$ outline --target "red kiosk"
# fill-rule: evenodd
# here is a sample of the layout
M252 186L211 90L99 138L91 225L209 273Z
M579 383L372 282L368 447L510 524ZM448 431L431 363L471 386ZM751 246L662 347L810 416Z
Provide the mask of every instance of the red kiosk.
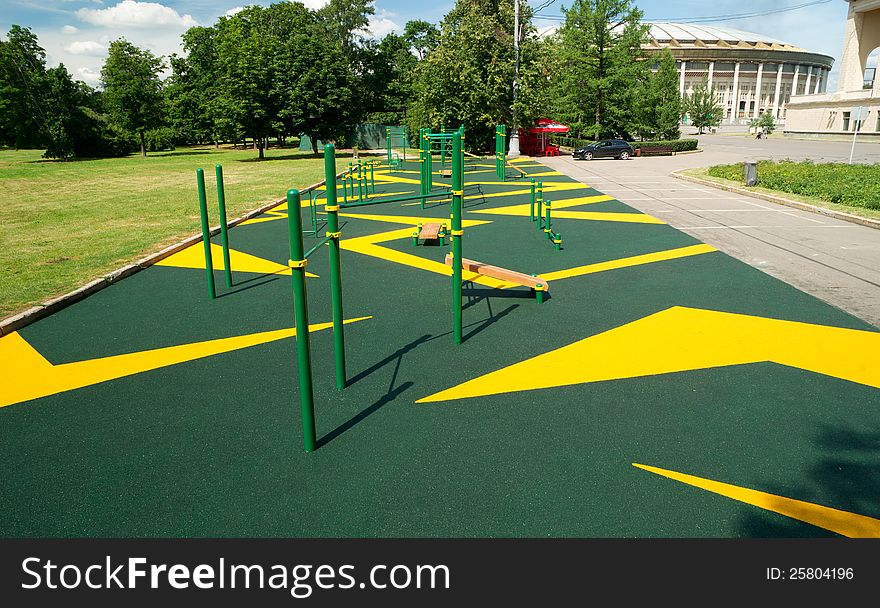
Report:
M547 118L536 120L535 125L530 128L527 132L523 129L519 129L520 147L522 153L531 156L559 156L559 146L549 143L549 135L556 133L566 133L570 130L567 126Z

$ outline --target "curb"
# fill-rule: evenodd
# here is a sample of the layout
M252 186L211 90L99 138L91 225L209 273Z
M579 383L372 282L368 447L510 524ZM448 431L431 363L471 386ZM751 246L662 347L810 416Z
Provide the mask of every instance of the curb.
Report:
M0 336L7 335L52 314L150 266L178 252L202 241L201 233L186 238L155 253L106 274L66 294L53 298L10 317L0 320ZM243 222L258 216L286 202L286 197L275 200L228 222L226 227L231 228ZM316 189L326 184L326 179L299 190L301 193ZM216 236L220 231L220 224L210 228L210 236ZM342 171L335 177L339 178L347 171Z
M746 188L719 183L680 173L678 169L670 174L674 178L712 187L718 189L747 196L822 215L875 229L880 229L880 221L822 207L773 195L753 191Z

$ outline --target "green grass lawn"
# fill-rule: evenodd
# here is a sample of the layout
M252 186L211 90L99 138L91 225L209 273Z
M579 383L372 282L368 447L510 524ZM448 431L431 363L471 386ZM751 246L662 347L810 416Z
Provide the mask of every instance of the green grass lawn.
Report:
M199 166L205 169L212 226L218 223L213 166L223 164L228 217L232 219L267 202L283 197L290 187L301 188L323 179L323 159L289 149L267 150L265 160L258 161L254 150L234 150L227 148L196 147L151 154L145 159L138 156L64 162L42 160L42 150L0 151L0 319L64 293L200 230L195 172ZM339 167L348 162L341 154Z
M872 219L880 219L880 209L871 208L842 203L837 203L818 196L811 196L792 192L796 187L783 189L779 188L762 187L760 177L763 167L759 166L759 185L748 189L755 192L783 197L788 199L813 205L819 207ZM722 184L744 188L741 165L722 165L713 167L689 169L680 173ZM843 182L849 179L845 176L841 176ZM872 166L871 171L877 171L877 168ZM846 183L847 189L851 185Z

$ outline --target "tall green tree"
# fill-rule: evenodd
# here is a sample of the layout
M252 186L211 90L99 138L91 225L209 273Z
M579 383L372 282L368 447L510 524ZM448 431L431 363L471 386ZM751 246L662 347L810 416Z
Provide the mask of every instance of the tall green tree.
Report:
M122 127L136 134L139 140L142 157L146 157L145 132L162 124L164 119L165 101L159 74L166 67L161 58L155 56L148 50L141 49L124 39L118 39L110 44L107 58L101 72L101 79L104 86L104 99L112 119Z
M31 30L14 24L8 32L6 40L0 40L0 144L19 148L44 145L47 128L46 114L43 97L46 53Z
M485 151L492 145L495 123L511 124L513 116L514 45L514 6L509 0L457 0L455 7L443 18L439 44L418 66L414 90L416 101L409 117L409 125L414 132L418 127L465 124L467 146ZM521 40L520 83L534 82L544 70L539 63L541 44L531 23L531 9L525 4L521 10L522 36ZM546 109L540 105L544 98L520 94L518 109L519 124L526 124Z
M709 87L706 78L700 84L695 87L691 94L687 96L684 105L684 109L693 125L698 128L700 135L705 128L719 125L723 118L723 110L717 99L717 94L714 87Z
M404 28L403 37L409 48L413 50L420 61L425 59L428 54L436 48L439 43L440 33L435 25L426 21L420 20L412 20L407 22Z
M172 55L169 60L173 75L165 82L169 105L170 121L178 140L190 144L198 144L218 141L223 134L234 139L235 129L229 124L225 123L213 105L218 93L218 60L215 45L216 29L208 27L193 27L183 34L183 45L187 55L183 56Z
M412 99L414 74L419 59L410 51L411 43L404 37L392 33L385 36L378 44L367 47L369 51L367 63L368 69L363 80L364 89L367 96L367 121L396 125L405 116L407 107Z
M674 58L669 49L665 49L655 56L648 59L655 62L656 68L641 86L636 103L638 118L637 134L644 138L654 140L671 140L680 138L679 128L682 112L682 101L679 89L679 77Z
M563 9L565 21L557 34L559 72L556 79L556 104L557 116L566 122L578 136L596 138L615 136L627 137L633 129L636 115L634 109L638 88L632 85L646 81L647 64L643 61L642 45L648 40L648 26L641 23L643 14L631 0L575 0L571 8Z

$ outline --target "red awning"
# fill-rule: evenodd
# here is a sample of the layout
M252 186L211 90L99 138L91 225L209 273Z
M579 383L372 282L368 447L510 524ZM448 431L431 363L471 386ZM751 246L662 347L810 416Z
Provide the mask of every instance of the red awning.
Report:
M569 127L560 123L554 121L550 119L538 119L535 126L532 127L528 130L532 133L564 133L569 131Z

